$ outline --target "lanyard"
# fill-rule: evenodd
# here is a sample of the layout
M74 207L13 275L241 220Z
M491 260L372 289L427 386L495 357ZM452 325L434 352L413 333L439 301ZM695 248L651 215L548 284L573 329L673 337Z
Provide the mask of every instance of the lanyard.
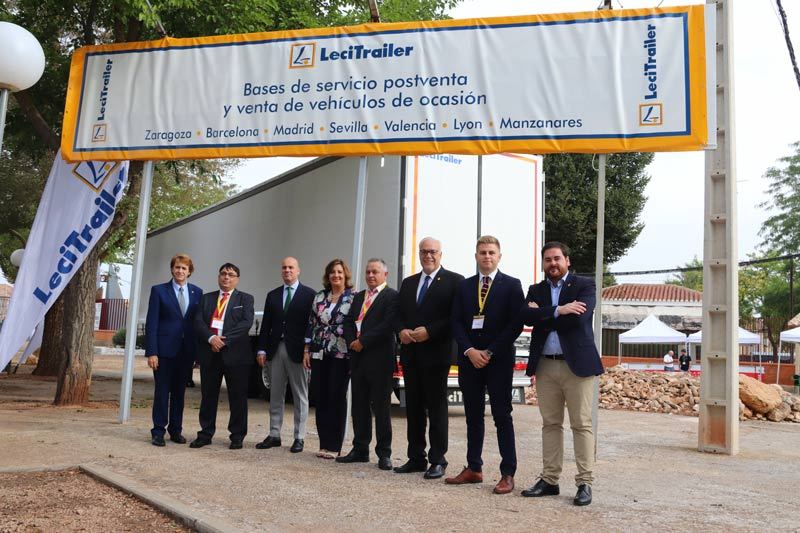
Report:
M219 300L216 305L215 314L214 312L214 317L218 318L222 317L224 313L231 295L228 295L228 297L224 297Z

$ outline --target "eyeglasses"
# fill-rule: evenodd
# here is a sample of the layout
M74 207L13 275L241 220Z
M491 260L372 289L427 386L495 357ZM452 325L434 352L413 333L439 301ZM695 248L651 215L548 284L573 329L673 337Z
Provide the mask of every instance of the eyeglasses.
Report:
M234 273L228 272L221 272L223 273L219 273L219 277L227 277L234 278L239 277L239 275Z
M420 248L419 253L422 256L428 255L429 256L434 256L440 253L440 251L439 250L421 249Z

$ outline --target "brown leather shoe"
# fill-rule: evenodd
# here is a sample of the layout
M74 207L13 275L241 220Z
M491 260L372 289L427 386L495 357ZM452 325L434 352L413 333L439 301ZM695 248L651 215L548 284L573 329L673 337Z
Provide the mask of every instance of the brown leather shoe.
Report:
M513 476L509 475L503 475L500 480L496 485L493 490L494 494L507 494L513 491L514 487L514 481Z
M467 467L464 467L460 474L454 477L446 478L444 483L458 485L462 484L475 483L480 483L483 481L482 472L476 472Z

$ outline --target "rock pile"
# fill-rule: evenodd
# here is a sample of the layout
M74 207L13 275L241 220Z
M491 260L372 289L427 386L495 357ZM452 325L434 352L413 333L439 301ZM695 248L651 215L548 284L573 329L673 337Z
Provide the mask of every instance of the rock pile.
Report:
M700 383L697 379L679 372L672 373L633 371L618 367L611 367L600 377L600 392L599 407L605 409L623 409L647 412L656 412L695 416L699 413L700 391ZM739 412L741 420L751 419L800 422L800 398L784 391L778 385L767 385L746 376L740 376L740 393ZM535 387L526 392L527 403L536 403Z

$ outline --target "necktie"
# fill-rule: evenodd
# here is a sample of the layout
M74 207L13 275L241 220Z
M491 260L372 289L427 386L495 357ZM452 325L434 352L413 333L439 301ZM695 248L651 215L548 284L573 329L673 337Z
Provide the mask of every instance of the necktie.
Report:
M287 314L291 300L292 296L292 287L286 287L286 296L283 309L284 315Z
M480 297L481 301L485 301L487 295L490 287L491 279L489 276L484 276L482 282L480 293Z
M184 316L186 315L186 307L187 307L185 298L183 290L183 287L179 287L178 303L181 311L181 315Z
M426 275L425 277L417 298L417 305L421 305L425 294L429 287L431 279L430 275Z
M361 321L363 320L365 315L369 309L377 292L377 289L369 289L366 296L359 315L358 320Z

